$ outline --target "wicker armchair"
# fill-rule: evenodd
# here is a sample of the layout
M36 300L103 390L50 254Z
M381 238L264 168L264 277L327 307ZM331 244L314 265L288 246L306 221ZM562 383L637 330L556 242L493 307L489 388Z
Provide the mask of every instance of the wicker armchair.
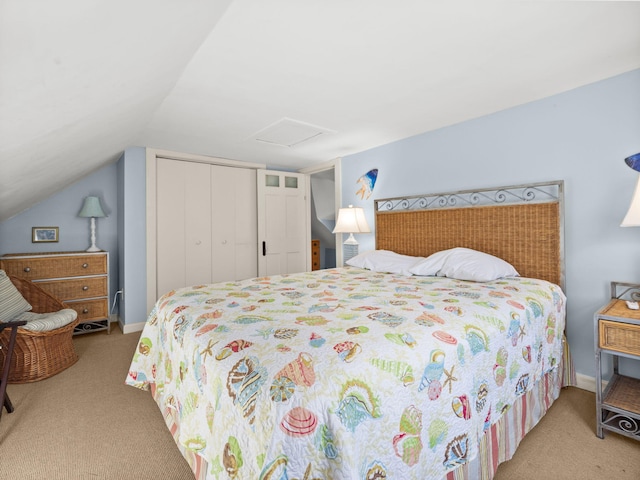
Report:
M37 381L53 376L74 364L78 359L73 343L72 337L74 328L78 323L77 319L69 324L53 330L39 332L19 328L11 361L8 383L25 383ZM55 312L68 307L58 299L30 281L11 276L8 277L32 307L32 312L39 313L46 313ZM5 329L0 335L0 342L4 343L8 342L10 329ZM4 356L4 349L0 349L0 366L7 360Z

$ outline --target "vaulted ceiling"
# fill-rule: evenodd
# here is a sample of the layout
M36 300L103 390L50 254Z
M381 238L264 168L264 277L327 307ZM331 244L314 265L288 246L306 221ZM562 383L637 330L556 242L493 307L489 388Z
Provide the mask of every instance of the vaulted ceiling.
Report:
M280 168L297 169L556 94L640 67L640 2L479 1L271 0L5 0L0 3L0 222L10 217L118 158L126 147L135 145L263 163Z

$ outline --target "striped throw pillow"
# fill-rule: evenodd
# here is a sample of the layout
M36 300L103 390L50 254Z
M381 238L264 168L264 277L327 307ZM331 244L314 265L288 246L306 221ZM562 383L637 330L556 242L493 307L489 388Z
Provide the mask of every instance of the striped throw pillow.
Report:
M31 310L32 306L28 303L13 284L4 271L0 269L0 322L6 322L12 319L22 313Z

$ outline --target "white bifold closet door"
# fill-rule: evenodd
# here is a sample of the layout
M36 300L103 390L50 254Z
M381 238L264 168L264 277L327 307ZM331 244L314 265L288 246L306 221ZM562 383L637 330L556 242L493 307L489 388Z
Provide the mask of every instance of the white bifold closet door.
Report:
M211 175L212 213L212 282L216 282L252 278L257 276L257 257L256 253L257 237L257 227L256 170L252 169L221 166L212 166Z
M186 286L250 278L257 275L257 258L256 254L257 236L256 170L192 162L157 158L157 259L157 296L174 289Z

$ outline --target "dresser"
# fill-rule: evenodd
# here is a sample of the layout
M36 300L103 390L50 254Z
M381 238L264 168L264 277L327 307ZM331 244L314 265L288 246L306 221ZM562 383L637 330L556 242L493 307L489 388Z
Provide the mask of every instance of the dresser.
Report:
M640 381L637 377L637 366L631 370L636 372L635 376L624 375L619 367L619 357L625 357L640 362L640 311L635 304L628 305L627 301L636 301L640 299L640 285L620 282L611 282L611 300L596 312L594 321L595 327L596 377L596 407L597 415L596 422L597 436L603 439L605 429L640 441ZM605 357L612 370L605 387L602 371L605 363Z
M78 334L104 330L110 331L109 316L109 252L59 252L57 253L29 254L7 254L0 258L0 268L10 275L30 280L58 298L77 312L79 322L73 334Z

